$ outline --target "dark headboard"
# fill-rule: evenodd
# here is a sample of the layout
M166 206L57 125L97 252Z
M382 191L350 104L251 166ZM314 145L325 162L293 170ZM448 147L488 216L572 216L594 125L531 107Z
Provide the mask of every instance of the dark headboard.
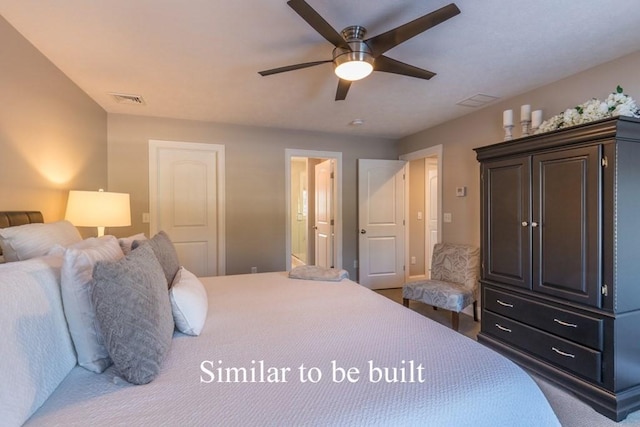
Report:
M44 222L42 213L38 211L0 211L0 228L4 228L8 227L33 223L40 223Z
M0 228L4 228L14 226L27 224L34 223L42 223L44 222L42 213L38 211L0 211ZM0 255L2 255L2 251L0 247Z

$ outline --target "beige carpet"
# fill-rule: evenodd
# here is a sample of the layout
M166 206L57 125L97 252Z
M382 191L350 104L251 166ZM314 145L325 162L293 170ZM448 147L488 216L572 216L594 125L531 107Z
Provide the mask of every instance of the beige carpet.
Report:
M563 427L577 427L640 426L640 411L633 412L624 420L617 423L598 413L589 406L576 398L571 394L534 375L532 375L547 398L559 419ZM409 308L433 320L451 327L451 317L450 312L441 309L435 310L430 306L411 300ZM480 322L474 322L472 317L461 313L459 332L475 340L480 329ZM377 290L378 293L402 305L402 288L391 289Z

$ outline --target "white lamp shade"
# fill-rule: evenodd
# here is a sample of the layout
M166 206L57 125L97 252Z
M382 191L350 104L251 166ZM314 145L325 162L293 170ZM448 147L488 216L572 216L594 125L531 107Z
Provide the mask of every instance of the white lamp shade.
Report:
M131 226L130 203L130 199L129 194L99 191L70 191L67 204L65 219L69 221L76 226L97 227L106 227Z

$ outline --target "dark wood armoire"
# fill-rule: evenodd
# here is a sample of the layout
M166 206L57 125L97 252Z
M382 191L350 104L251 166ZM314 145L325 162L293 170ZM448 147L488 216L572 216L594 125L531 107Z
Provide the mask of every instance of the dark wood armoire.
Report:
M546 379L567 389L605 415L617 421L640 408L640 119L616 117L475 149L481 165L482 324L478 340Z

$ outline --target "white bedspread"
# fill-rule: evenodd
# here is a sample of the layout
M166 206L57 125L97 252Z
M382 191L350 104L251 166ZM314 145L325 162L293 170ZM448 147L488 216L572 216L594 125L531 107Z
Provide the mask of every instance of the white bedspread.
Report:
M113 367L101 375L76 367L48 400L26 425L105 426L135 425L194 426L394 425L473 426L550 426L559 424L545 398L532 379L512 362L479 344L350 281L324 282L290 279L282 272L201 279L208 291L209 309L207 321L200 337L190 337L177 333L160 376L148 385L134 386L117 379ZM212 378L200 368L203 361L213 361L208 370L218 367L255 368L255 382L200 382ZM259 382L259 362L264 361L264 367L290 368L285 377L287 382ZM375 368L405 368L405 383L376 382L378 370L369 371L370 365ZM301 382L299 367L318 368L323 377L316 383ZM332 361L340 368L352 368L352 382L333 380ZM423 366L421 383L418 366ZM415 375L410 383L409 371Z

